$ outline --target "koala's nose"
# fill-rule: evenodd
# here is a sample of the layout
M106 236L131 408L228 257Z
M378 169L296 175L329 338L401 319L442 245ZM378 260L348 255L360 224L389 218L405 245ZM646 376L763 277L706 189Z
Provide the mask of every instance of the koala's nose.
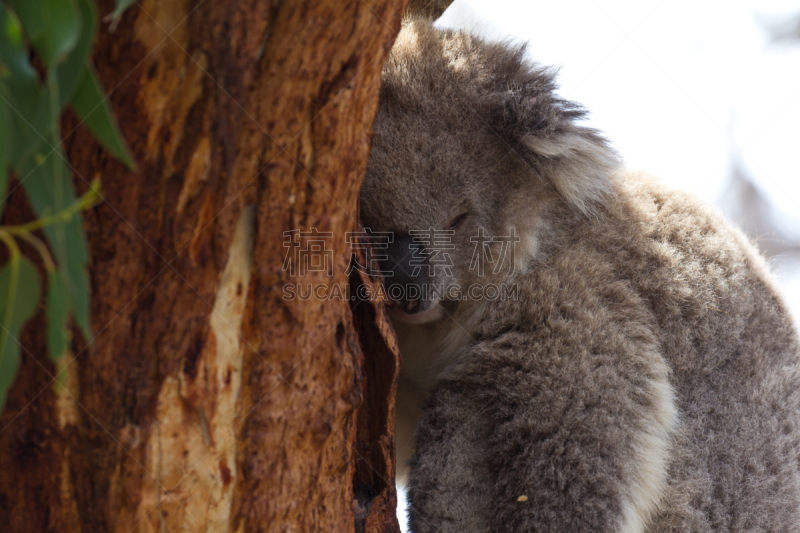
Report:
M396 285L398 284L403 285L415 282L415 277L411 275L417 270L421 270L418 266L414 266L420 261L414 257L417 252L417 247L410 236L395 236L395 241L389 244L387 250L387 259L381 262L381 266L382 270L391 272L393 274L386 279L387 284Z
M422 310L421 300L423 287L426 280L426 273L427 269L419 256L419 245L413 242L412 236L396 236L393 243L389 244L387 251L387 259L381 262L382 270L391 272L393 276L386 276L384 283L387 294L390 298L389 305L398 308L409 315Z

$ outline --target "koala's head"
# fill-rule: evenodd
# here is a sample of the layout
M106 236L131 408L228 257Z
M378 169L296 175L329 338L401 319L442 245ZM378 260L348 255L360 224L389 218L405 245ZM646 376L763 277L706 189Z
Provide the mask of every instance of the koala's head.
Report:
M547 226L545 207L557 204L578 216L589 216L612 190L611 174L617 165L617 156L597 132L578 123L586 116L582 107L557 96L553 71L526 60L524 47L487 42L463 32L439 31L425 20L406 20L382 73L379 107L374 122L373 145L360 198L362 224L376 234L376 255L381 255L381 270L389 273L384 281L399 319L419 323L438 320L446 310L455 308L489 284L495 284L527 267L535 253L541 229Z

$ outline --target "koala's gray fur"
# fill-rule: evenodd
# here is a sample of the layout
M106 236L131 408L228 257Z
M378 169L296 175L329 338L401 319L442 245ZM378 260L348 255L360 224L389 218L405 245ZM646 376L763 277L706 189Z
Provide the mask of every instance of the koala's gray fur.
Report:
M403 356L398 404L398 431L417 429L409 476L410 526L414 532L545 532L800 531L800 349L794 326L761 257L742 234L692 196L668 188L645 175L617 170L617 157L598 133L580 124L584 110L556 96L553 73L527 61L523 49L433 27L426 20L406 20L384 71L372 151L361 195L362 220L372 231L395 231L388 267L414 284L516 284L518 297L492 301L434 296L399 302L392 316ZM452 273L410 276L410 230L453 227ZM481 277L469 268L475 246L469 239L480 225L493 235L519 234L513 273L488 270ZM409 436L398 435L400 455Z

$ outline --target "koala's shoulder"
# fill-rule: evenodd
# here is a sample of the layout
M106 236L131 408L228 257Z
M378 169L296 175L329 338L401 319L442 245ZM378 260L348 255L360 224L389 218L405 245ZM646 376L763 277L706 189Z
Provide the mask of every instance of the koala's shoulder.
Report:
M569 353L662 352L672 363L699 370L719 365L736 350L735 344L745 336L788 339L794 338L790 316L763 258L747 238L711 207L692 194L675 189L644 173L627 172L616 175L617 193L600 214L570 227L546 247L546 256L515 279L517 297L485 306L472 349L481 353L467 360L513 368L516 363L558 367L562 356ZM496 369L476 368L474 375L499 375Z

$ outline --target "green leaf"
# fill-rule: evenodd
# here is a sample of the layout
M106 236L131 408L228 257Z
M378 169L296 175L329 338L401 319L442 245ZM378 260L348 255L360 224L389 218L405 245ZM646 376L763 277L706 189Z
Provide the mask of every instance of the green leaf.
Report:
M75 47L78 42L81 31L81 18L73 0L11 0L11 3L32 43L45 65L52 66L56 64Z
M0 100L0 216L2 214L5 203L8 173L10 161L11 129L10 117L9 115L11 111L5 101ZM0 85L0 96L4 93Z
M76 322L87 341L92 338L90 319L90 287L87 270L88 259L87 254L88 247L81 223L82 217L79 215L72 218L64 227L67 246L66 268L62 270L69 281L70 308Z
M0 3L0 82L4 82L8 90L0 93L1 100L8 106L10 125L10 150L12 167L19 172L20 166L42 143L42 136L51 129L50 108L46 91L40 86L38 75L29 62L29 54L22 39L22 28L20 22L12 11ZM19 179L25 179L22 174Z
M117 0L115 9L105 20L110 20L113 29L114 28L121 18L123 14L136 0Z
M4 405L8 389L15 379L19 364L19 347L18 336L23 325L34 313L37 307L40 293L40 282L36 267L24 257L16 256L11 258L0 271L0 329L0 410Z
M59 91L59 110L71 100L84 75L87 61L90 53L96 29L96 14L92 0L78 0L81 22L81 33L77 43L64 62L58 65L57 72Z
M22 38L22 27L15 15L0 2L0 78L6 82L10 93L3 97L10 97L12 106L23 115L32 116L40 104L42 91L38 81L38 75L30 63L28 51Z
M9 0L9 4L21 21L26 33L32 41L41 37L45 30L45 20L42 12L43 8L43 0Z
M86 241L81 224L82 215L76 215L66 222L45 227L44 231L51 249L54 253L60 277L66 282L68 307L87 340L91 338L91 333L89 317L90 305L89 285L86 268L88 258ZM29 177L21 183L37 216L52 214L62 210L75 201L75 193L62 152L58 149L38 163L33 162L38 158L33 158L23 170ZM50 354L55 357L59 354Z
M68 286L59 271L48 272L48 285L46 307L48 327L47 331L48 351L50 358L55 361L67 351L69 344L69 337L68 322L70 305L69 304Z
M135 164L112 113L107 101L104 97L103 89L92 68L87 65L87 69L81 83L72 99L71 104L103 146L113 154L129 168L134 168Z
M24 41L21 26L17 17L7 8L4 5L0 4L0 10L2 22L2 31L5 36L13 47L20 48L24 46Z
M75 195L65 167L65 162L61 157L60 148L53 151L49 146L45 149L50 153L37 152L20 167L20 175L28 176L21 184L25 191L37 216L49 215L61 210L74 201ZM45 227L45 232L49 237L54 236L54 231L60 224ZM50 243L58 254L59 242L54 241ZM66 244L62 237L62 246Z
M29 63L27 52L22 34L22 27L19 20L14 13L2 4L0 4L0 52L4 60L4 68L9 69L9 72L3 72L4 77L22 77L35 79L35 71Z
M28 175L22 172L22 168L37 152L41 153L46 146L44 141L51 129L50 108L44 96L38 107L33 110L33 114L28 116L21 114L20 108L14 108L17 110L11 112L11 163L21 181Z

